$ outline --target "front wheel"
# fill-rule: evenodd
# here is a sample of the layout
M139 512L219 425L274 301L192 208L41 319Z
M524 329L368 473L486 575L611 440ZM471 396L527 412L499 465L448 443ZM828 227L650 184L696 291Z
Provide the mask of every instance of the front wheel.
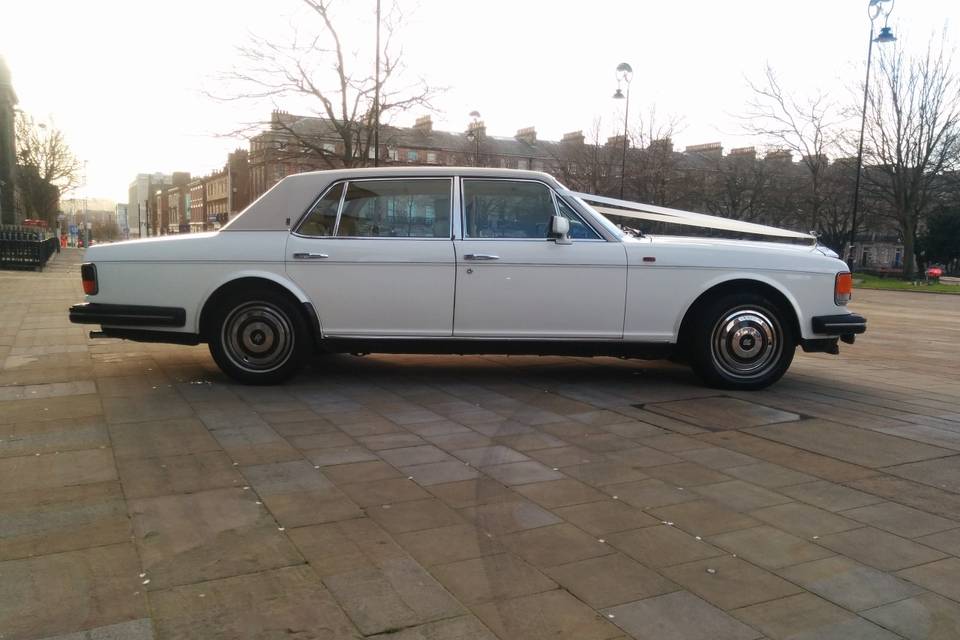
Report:
M304 318L293 302L280 293L267 289L263 289L230 295L223 303L212 325L208 338L210 353L222 371L235 380L247 384L275 384L287 380L298 371L308 350L308 330Z
M753 390L765 388L780 379L790 366L795 352L796 340L789 312L762 295L747 293L725 295L707 304L694 322L689 354L693 369L708 385L720 388L742 390Z

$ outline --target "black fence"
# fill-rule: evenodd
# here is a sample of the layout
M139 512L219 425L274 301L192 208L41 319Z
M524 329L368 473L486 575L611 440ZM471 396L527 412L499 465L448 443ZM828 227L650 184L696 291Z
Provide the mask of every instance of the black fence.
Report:
M0 268L9 269L41 269L47 263L51 256L59 250L59 240L55 237L48 237L43 231L39 230L20 227L1 227L0 232Z

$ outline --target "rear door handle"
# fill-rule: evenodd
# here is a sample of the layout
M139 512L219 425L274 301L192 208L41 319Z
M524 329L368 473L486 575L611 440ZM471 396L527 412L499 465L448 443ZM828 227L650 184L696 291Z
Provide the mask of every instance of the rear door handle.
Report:
M329 257L327 254L319 253L301 252L293 253L293 258L296 259L306 260L319 259L325 259Z
M465 260L488 261L491 260L498 260L500 256L489 254L465 254L464 257Z

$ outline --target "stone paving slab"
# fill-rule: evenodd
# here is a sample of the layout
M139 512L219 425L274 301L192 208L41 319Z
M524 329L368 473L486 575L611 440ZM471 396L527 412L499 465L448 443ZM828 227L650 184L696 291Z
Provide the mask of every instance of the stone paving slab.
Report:
M688 640L957 638L960 627L960 479L957 475L960 425L960 346L944 338L959 310L960 299L859 291L856 308L872 319L870 331L839 357L800 353L782 382L760 393L723 393L699 386L688 370L668 363L551 357L329 356L281 387L243 387L226 380L203 348L93 340L66 320L66 307L79 300L78 253L67 251L44 273L0 273L0 635L26 640L312 637L429 640L564 638Z

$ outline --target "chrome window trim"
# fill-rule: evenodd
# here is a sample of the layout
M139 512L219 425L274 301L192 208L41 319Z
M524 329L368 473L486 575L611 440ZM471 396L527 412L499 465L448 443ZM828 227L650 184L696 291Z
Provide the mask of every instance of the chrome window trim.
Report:
M457 181L455 175L441 176L381 177L376 177L338 180L330 184L310 205L300 217L290 234L305 239L346 240L389 240L450 241L453 237L455 203L454 199L456 194L455 185ZM440 181L446 180L450 182L449 200L450 204L450 225L447 229L451 232L445 237L411 236L390 237L376 236L337 236L348 189L351 183L383 181L395 182L400 181L425 181L423 180ZM299 232L307 217L313 209L332 189L341 184L344 186L339 202L333 235L325 236L316 236L303 234Z
M470 180L481 181L512 182L530 182L542 185L550 192L553 199L555 215L559 215L559 210L555 201L559 196L551 185L542 180L530 178L512 178L460 176L457 181L460 185L460 218L461 232L456 238L465 241L503 241L526 242L555 242L550 238L482 238L466 237L465 232L467 226L465 221L466 209L463 203L465 192L463 183ZM583 224L592 230L599 237L595 238L579 239L573 241L578 242L616 242L607 238L594 225L583 217L581 212L564 200L565 204L570 208Z

